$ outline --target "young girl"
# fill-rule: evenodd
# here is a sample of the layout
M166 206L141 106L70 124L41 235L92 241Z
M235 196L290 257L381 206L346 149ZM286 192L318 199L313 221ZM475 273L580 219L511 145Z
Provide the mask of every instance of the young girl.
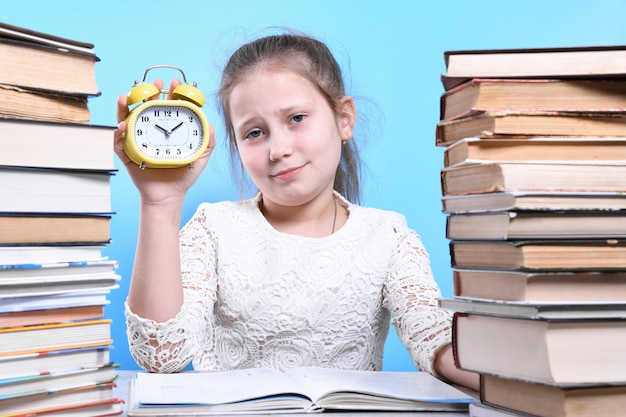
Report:
M301 35L285 34L261 38L238 49L226 64L219 92L220 101L231 148L258 189L256 197L244 201L201 204L189 222L179 231L184 196L206 165L216 142L212 133L208 152L189 169L140 169L125 156L121 144L124 122L116 129L116 151L140 193L140 218L138 242L126 310L130 350L139 365L153 372L178 372L193 360L194 370L226 370L234 368L316 366L363 370L380 370L390 319L419 370L477 389L478 376L455 369L450 348L451 314L436 307L440 291L432 275L428 255L417 234L407 226L405 218L397 213L359 206L359 165L352 134L356 120L355 103L345 92L340 68L327 47L317 40ZM128 114L126 96L118 97L118 121ZM180 82L173 80L169 92ZM161 90L163 81L154 81Z

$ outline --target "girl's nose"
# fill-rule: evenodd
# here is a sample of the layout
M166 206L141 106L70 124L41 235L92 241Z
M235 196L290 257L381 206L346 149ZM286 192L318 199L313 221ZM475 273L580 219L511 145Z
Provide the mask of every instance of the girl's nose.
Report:
M271 161L276 161L280 159L288 156L293 153L293 140L289 134L284 132L278 134L273 134L270 140L270 148L269 157Z

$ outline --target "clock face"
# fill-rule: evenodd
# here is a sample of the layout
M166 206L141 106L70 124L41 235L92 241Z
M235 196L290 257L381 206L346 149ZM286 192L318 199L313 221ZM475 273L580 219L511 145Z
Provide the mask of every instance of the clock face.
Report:
M205 132L200 116L192 108L182 105L152 105L144 109L137 115L133 127L133 136L137 150L148 158L156 161L161 160L171 161L186 160L198 154L202 148Z

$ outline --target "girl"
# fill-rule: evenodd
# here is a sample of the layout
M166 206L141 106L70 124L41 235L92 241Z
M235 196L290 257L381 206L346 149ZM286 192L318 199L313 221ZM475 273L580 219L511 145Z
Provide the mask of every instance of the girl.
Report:
M359 162L352 134L357 116L353 99L345 93L341 70L326 45L305 35L283 34L264 37L238 48L226 65L218 94L232 151L259 190L256 197L239 202L202 203L190 221L179 231L184 196L207 163L215 144L212 130L209 148L193 169L140 169L125 156L121 144L124 122L116 129L116 151L140 193L140 226L135 261L126 308L130 350L139 365L153 372L177 372L192 361L195 370L225 370L234 368L316 366L363 370L380 370L390 319L419 370L477 389L478 376L455 369L450 348L451 314L436 307L440 291L432 275L428 255L417 234L408 227L404 217L396 213L359 206ZM118 97L118 121L128 114L125 96ZM180 83L174 79L168 91ZM163 81L154 81L161 90Z

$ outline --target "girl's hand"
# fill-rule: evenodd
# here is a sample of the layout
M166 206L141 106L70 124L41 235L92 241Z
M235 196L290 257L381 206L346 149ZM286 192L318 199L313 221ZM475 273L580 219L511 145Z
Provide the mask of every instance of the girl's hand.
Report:
M193 170L189 167L173 168L149 168L141 169L132 161L128 157L122 147L123 135L127 126L125 119L130 114L127 103L128 97L120 94L117 101L117 114L118 126L114 133L114 150L126 168L132 180L139 192L143 202L151 204L165 203L171 199L183 199L190 187L194 184L205 167L215 146L214 127L210 126L208 147L204 154L193 163ZM181 82L176 79L171 81L167 99L173 99L171 93ZM164 84L163 80L157 79L153 83L161 92ZM158 99L158 94L150 98L151 99Z

